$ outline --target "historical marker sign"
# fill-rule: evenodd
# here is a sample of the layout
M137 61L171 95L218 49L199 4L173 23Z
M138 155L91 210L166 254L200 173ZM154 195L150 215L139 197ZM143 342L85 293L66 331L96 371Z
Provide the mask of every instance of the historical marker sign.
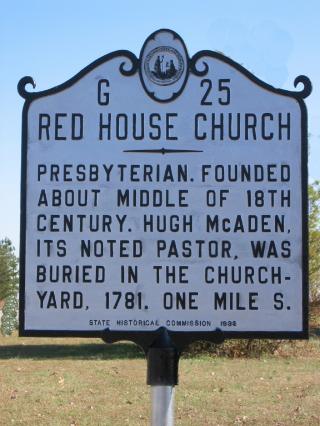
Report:
M307 116L303 100L312 90L307 77L298 77L294 84L303 83L303 91L287 91L274 88L259 80L242 67L223 55L209 51L199 52L190 59L182 39L171 30L159 30L146 39L139 60L129 51L117 51L100 58L63 85L41 92L27 92L25 86L34 81L29 77L20 80L19 92L26 100L23 113L21 284L21 335L98 335L107 329L109 334L124 332L133 340L142 332L153 333L161 326L173 333L185 332L210 339L218 328L228 337L307 337Z

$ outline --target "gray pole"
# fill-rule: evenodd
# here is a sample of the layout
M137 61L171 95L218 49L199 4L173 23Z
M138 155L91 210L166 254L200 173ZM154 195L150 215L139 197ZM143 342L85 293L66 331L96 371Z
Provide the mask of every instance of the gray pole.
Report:
M174 386L155 385L157 386L151 386L152 408L152 419L151 426L174 426Z
M153 343L149 348L147 352L148 369L147 370L147 384L151 386L152 412L152 417L151 426L174 426L174 386L178 384L178 369L179 353L171 340L166 328L160 328L158 335Z

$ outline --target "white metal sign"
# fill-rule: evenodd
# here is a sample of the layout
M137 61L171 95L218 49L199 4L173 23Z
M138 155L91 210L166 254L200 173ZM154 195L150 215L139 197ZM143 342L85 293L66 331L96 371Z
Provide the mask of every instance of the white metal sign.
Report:
M27 77L19 81L19 92L26 100L23 116L21 299L21 333L45 335L81 334L94 335L107 329L111 332L153 332L162 326L173 332L201 332L209 335L219 329L228 337L279 336L305 337L307 332L306 173L306 112L303 100L312 90L307 77L298 77L295 83L304 83L303 91L291 92L272 88L223 55L209 51L200 52L190 59L182 39L170 30L159 30L145 41L139 60L128 51L114 52L96 61L64 84L43 92L26 92L25 85L34 81Z

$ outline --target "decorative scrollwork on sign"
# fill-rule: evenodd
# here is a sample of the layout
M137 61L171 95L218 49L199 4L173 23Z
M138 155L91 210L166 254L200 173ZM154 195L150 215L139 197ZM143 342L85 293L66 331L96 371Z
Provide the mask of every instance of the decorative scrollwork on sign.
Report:
M128 62L127 61L123 61L120 65L119 70L122 75L126 76L130 76L134 75L137 71L139 66L139 62L136 56L132 53L128 51L129 52L126 52L124 56L126 56L129 61L131 62L130 66L132 67L128 69L125 68L128 66Z
M312 85L310 79L304 75L299 75L301 76L297 76L294 81L294 85L295 89L301 82L303 85L303 89L295 93L298 95L303 98L305 98L309 96L311 94L312 90Z
M33 93L26 90L26 86L29 84L31 84L34 90L36 86L36 84L34 80L31 76L26 76L22 78L21 78L19 82L18 81L17 89L20 96L26 99L27 98L33 95Z
M200 64L197 64L198 61L205 56L205 53L201 51L200 51L193 56L190 61L190 72L197 76L201 77L206 75L208 73L209 69L208 63L203 60L202 60L201 64L203 68L204 69L199 69L196 67Z

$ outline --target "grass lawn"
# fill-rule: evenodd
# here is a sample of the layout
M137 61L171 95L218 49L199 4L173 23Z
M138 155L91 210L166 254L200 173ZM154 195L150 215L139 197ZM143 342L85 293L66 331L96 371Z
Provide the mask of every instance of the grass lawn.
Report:
M14 336L0 338L0 425L10 425L14 424L35 425L148 425L150 416L150 398L149 389L146 385L146 362L143 354L134 344L122 343L107 345L97 339L82 339L20 338ZM284 425L320 425L320 338L315 334L309 342L286 343L277 355L254 359L211 358L207 356L189 358L183 357L180 362L180 384L176 388L176 401L175 405L176 425Z

